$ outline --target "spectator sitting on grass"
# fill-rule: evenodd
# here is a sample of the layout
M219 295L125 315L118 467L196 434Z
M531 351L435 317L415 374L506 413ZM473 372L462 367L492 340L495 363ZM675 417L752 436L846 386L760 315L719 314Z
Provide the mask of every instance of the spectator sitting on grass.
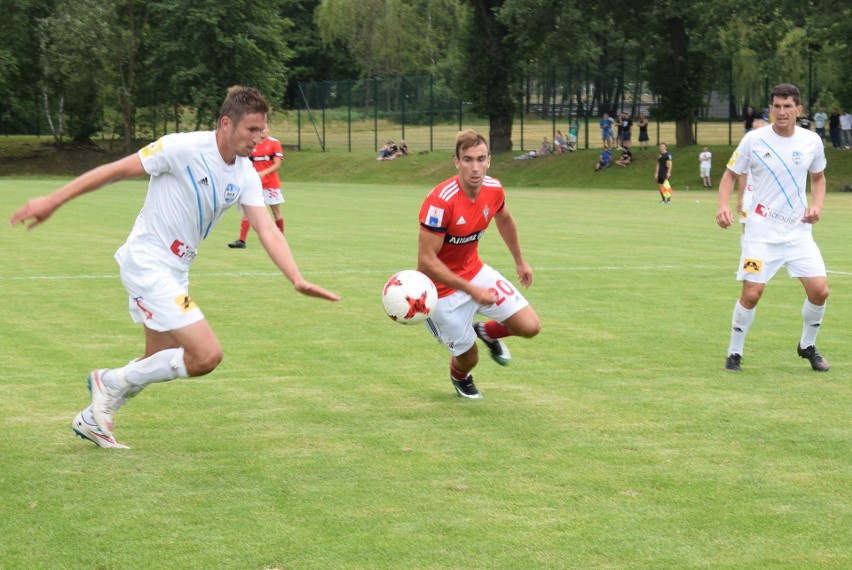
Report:
M622 148L622 154L620 159L615 164L622 166L626 166L632 163L632 154L628 147Z
M554 150L556 154L561 154L568 149L568 144L566 139L561 130L558 130L554 139Z
M386 141L383 146L378 155L377 160L392 160L397 155L398 151L398 147L391 141Z
M407 156L413 154L408 149L406 141L403 139L400 143L397 152L395 156Z
M611 152L607 147L600 153L600 157L598 161L595 166L595 170L596 172L604 168L611 166L611 160L612 156Z

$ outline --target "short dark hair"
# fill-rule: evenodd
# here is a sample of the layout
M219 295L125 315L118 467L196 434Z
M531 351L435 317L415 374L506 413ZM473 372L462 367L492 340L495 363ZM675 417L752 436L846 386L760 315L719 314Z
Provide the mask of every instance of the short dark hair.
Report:
M771 98L778 97L783 99L792 98L797 106L801 104L800 93L799 89L795 85L788 83L781 83L773 88L771 94Z
M229 88L220 110L219 122L226 116L230 118L234 123L238 123L244 115L255 113L266 115L270 112L270 106L260 92L254 88L235 85Z

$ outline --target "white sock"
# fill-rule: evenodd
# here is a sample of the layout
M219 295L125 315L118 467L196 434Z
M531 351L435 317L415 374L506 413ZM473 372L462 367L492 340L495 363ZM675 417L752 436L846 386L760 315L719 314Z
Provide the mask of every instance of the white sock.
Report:
M730 342L728 354L743 354L744 343L746 335L754 319L756 308L751 309L747 309L742 306L738 299L734 307Z
M806 299L803 306L802 311L803 329L800 344L800 348L806 348L815 344L815 340L819 330L826 308L825 304L821 306L815 305Z
M104 379L105 383L112 388L124 387L125 385L122 381L136 387L143 387L152 383L168 381L178 378L185 378L189 377L184 361L184 348L174 348L158 352L144 359L134 361L122 368L111 370Z

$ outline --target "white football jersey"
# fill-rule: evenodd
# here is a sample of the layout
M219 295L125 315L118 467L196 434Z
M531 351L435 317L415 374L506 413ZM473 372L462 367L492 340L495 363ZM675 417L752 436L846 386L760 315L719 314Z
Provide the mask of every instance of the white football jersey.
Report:
M738 174L749 172L752 195L752 202L748 211L745 238L751 240L777 243L791 240L802 234L811 232L812 224L801 222L808 205L806 191L809 174L823 171L827 165L821 138L815 133L796 126L793 136L783 137L776 134L771 124L748 132L743 138L727 164L727 168Z
M187 269L196 256L197 247L229 208L235 204L265 207L259 176L247 157L237 157L234 164L227 164L222 158L217 146L214 130L166 135L138 151L144 168L151 176L145 201L126 242L117 255L131 255L137 262L163 264L179 269Z

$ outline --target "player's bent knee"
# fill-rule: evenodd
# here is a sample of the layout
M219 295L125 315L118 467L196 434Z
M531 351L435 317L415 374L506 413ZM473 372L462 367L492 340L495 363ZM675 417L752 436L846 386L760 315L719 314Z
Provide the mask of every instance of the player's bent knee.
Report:
M185 355L185 363L187 371L190 376L200 376L208 374L216 368L223 358L223 354L220 347L216 347L199 354Z
M541 327L541 323L539 319L535 319L534 321L528 323L524 323L522 330L516 334L525 338L530 338L534 337L540 333Z

